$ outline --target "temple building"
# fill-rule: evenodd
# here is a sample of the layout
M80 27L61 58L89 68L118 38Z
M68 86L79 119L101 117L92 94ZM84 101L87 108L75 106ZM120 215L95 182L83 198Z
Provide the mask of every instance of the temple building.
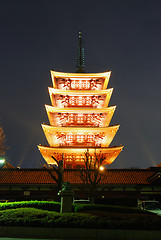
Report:
M84 160L85 152L88 150L94 160L95 154L103 155L104 164L110 165L116 158L124 146L112 147L111 143L115 135L119 128L119 125L111 126L110 123L117 106L109 106L109 102L112 94L113 89L107 89L108 83L110 78L111 72L90 74L84 72L84 51L80 32L79 37L79 42L77 58L77 69L76 73L66 73L51 71L51 75L53 84L53 88L49 88L49 92L51 100L51 106L45 105L49 121L49 125L42 124L42 127L49 144L48 146L39 145L38 147L46 162L50 165L55 164L53 157L57 160L64 163L63 178L64 182L70 182L74 192L76 199L86 199L89 195L80 173L82 170L78 169L84 167ZM101 174L101 178L97 185L97 190L95 196L96 203L138 207L138 200L157 200L161 202L161 164L147 169L105 169ZM57 180L58 174L54 167L46 167L39 169L26 169L14 168L6 162L0 167L0 202L6 201L39 200L58 201L58 184Z
M112 88L107 89L108 83L110 78L111 72L97 73L85 73L83 69L84 63L84 57L82 57L84 53L82 45L81 32L79 38L79 49L77 71L76 73L66 73L51 71L53 87L49 87L49 92L52 106L45 105L50 124L50 125L43 124L42 127L47 140L50 146L45 146L39 145L38 147L47 164L56 164L52 156L58 160L63 160L64 168L67 169L71 168L74 169L82 168L84 165L84 153L88 150L93 159L96 153L97 155L102 154L104 159L103 165L108 165L113 162L122 150L123 146L111 147L110 145L119 128L119 125L109 126L110 122L117 106L108 106L113 90Z

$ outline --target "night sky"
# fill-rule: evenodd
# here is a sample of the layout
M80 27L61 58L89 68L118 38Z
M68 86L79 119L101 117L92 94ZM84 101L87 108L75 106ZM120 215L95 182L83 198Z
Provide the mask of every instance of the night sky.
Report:
M125 145L124 150L111 166L111 168L145 168L158 165L161 161L160 155L161 145L161 23L161 1L135 0L104 0L96 1L90 0L82 1L72 0L42 0L1 0L0 6L0 114L7 140L7 144L10 148L7 152L6 160L15 167L35 168L42 167L45 162L37 149L37 144L47 144L44 133L41 128L41 123L49 124L44 104L51 105L47 88L52 85L50 74L50 70L66 72L76 72L76 52L79 30L82 30L85 50L85 71L90 73L95 72L103 72L111 70L112 74L108 87L113 87L114 91L109 106L117 105L111 124L120 124L120 128L111 145Z

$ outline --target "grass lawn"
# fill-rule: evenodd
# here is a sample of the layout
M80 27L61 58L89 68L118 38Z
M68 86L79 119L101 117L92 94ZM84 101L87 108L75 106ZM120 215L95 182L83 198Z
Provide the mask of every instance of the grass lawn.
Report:
M48 204L49 211L44 209L43 203L37 204L33 207L34 204L24 203L24 205L21 201L20 205L17 203L12 203L12 209L10 204L8 203L9 210L6 202L5 210L0 210L0 221L0 226L16 226L45 227L61 227L88 228L94 228L117 229L124 229L157 230L161 230L161 217L154 214L143 211L136 208L129 208L116 206L96 205L89 204L83 205L78 204L73 207L75 211L74 213L67 213L61 214L57 211L58 207L54 207L56 211L51 210L50 204ZM0 209L3 209L4 207L0 206ZM46 208L47 204L48 203L44 203Z

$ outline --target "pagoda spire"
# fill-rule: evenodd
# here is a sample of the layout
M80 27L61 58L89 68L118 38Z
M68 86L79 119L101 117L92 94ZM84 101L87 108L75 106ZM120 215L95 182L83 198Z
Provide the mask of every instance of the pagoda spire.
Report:
M77 66L77 71L75 72L80 73L84 73L84 49L82 37L82 33L83 32L79 31L79 37L77 49L77 64L76 68Z

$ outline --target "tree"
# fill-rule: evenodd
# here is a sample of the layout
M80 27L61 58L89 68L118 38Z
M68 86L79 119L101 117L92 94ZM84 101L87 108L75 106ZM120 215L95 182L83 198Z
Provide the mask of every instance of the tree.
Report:
M62 159L58 161L53 155L52 157L56 163L58 165L51 165L53 166L49 168L45 166L45 167L48 171L51 176L56 183L57 184L57 188L59 191L62 187L63 181L63 156L62 154ZM57 174L53 174L51 170L52 170Z
M4 131L2 125L0 127L0 155L5 155L7 148L5 144L6 142L6 137L4 133Z
M89 197L92 203L94 204L97 191L98 184L99 184L101 180L103 175L101 170L100 169L105 158L102 153L96 154L96 150L95 152L93 158L89 152L88 148L87 151L85 153L83 160L84 160L85 168L82 168L80 171L80 178L82 179L83 183L83 189L88 193L88 197Z

